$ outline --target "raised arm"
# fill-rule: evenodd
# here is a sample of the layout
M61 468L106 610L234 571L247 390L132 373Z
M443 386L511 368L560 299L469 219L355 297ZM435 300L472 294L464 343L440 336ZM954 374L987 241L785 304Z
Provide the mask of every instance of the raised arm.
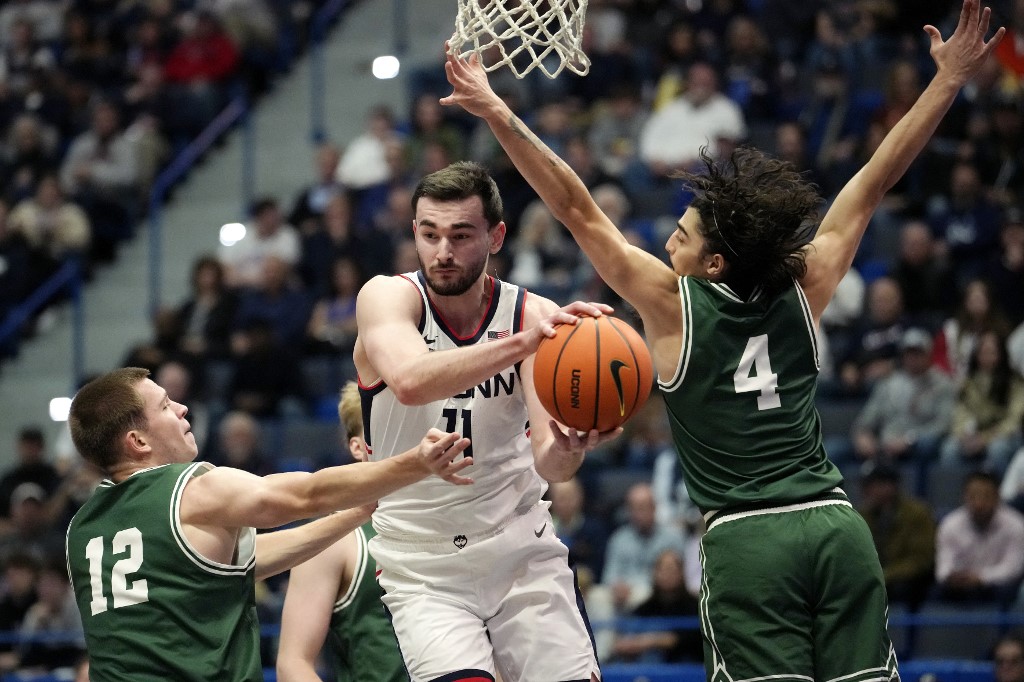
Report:
M583 183L571 168L532 133L491 89L477 55L472 53L468 58L448 54L445 67L447 76L454 89L451 95L440 100L443 105L457 104L486 122L519 171L543 200L556 219L566 226L604 281L639 311L647 329L681 317L677 293L677 277L669 267L652 255L629 244L620 231L597 206ZM677 331L679 324L665 324L671 331Z
M435 473L454 483L465 484L472 482L456 474L473 462L470 457L451 462L470 445L469 439L431 429L417 448L378 462L361 462L323 469L313 473L295 472L259 477L237 469L218 467L194 478L186 485L181 502L180 515L182 523L191 526L224 529L247 527L273 528L301 519L319 516L336 510L369 504L388 494Z
M807 251L807 271L801 283L809 301L815 320L819 319L841 280L848 270L871 217L887 191L893 187L927 143L959 91L977 71L1004 35L1005 29L1000 27L989 41L985 40L991 14L990 8L980 9L979 0L965 0L957 27L949 40L943 41L938 30L930 24L924 28L931 40L930 53L937 67L936 74L913 106L888 134L867 163L840 192L826 215Z
M595 315L610 312L611 308L578 302L554 311L547 317L502 340L431 353L418 328L422 305L417 290L402 278L377 276L364 285L357 298L357 314L359 333L355 351L356 365L363 383L372 383L381 377L404 405L420 405L450 397L478 384L520 361L535 351L542 338L554 335L554 325L562 323L575 323L577 313Z

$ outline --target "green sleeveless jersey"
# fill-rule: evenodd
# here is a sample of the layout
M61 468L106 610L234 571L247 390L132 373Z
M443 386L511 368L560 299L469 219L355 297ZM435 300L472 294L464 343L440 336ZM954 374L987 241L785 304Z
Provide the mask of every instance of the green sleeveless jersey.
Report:
M682 277L679 284L685 332L680 359L674 376L659 384L663 391L674 442L680 456L688 492L696 505L704 512L749 505L786 503L806 500L837 487L843 480L837 468L826 458L814 400L818 370L817 346L813 320L806 298L797 283L770 299L756 292L745 302L725 285L698 278Z
M66 541L68 569L82 619L90 661L90 679L94 682L234 681L263 682L254 589L255 530L246 528L240 535L234 564L215 563L199 555L185 537L178 517L181 493L188 479L205 471L209 464L190 463L165 465L140 471L118 484L105 480L70 522Z
M328 633L338 682L408 682L409 678L392 625L381 600L381 590L375 576L375 566L367 548L367 542L376 534L369 521L354 533L358 544L357 561L350 585L335 603Z

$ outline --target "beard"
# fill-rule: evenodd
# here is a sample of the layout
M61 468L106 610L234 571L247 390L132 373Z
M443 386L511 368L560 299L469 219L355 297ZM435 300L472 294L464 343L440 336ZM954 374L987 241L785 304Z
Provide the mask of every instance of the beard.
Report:
M433 293L439 296L458 296L467 292L479 278L486 266L487 258L486 254L479 260L462 267L460 275L453 280L444 281L433 278L429 270L417 253L421 271L428 287Z

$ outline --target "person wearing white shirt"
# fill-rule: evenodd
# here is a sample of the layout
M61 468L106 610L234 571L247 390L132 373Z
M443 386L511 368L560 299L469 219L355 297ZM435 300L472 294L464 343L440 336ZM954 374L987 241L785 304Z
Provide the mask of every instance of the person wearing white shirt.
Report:
M949 514L939 525L937 541L936 577L941 598L949 600L989 601L1007 605L1014 598L1024 573L1024 515L999 500L999 481L993 474L978 470L968 475L963 488L963 505Z

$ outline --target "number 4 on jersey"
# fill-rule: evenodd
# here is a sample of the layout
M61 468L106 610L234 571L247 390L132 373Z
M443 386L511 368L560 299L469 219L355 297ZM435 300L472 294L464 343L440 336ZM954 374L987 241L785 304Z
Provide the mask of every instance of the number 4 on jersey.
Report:
M756 391L760 394L757 398L758 411L781 407L781 401L778 391L778 375L772 372L768 350L768 335L760 335L749 338L733 378L736 393L743 393Z

